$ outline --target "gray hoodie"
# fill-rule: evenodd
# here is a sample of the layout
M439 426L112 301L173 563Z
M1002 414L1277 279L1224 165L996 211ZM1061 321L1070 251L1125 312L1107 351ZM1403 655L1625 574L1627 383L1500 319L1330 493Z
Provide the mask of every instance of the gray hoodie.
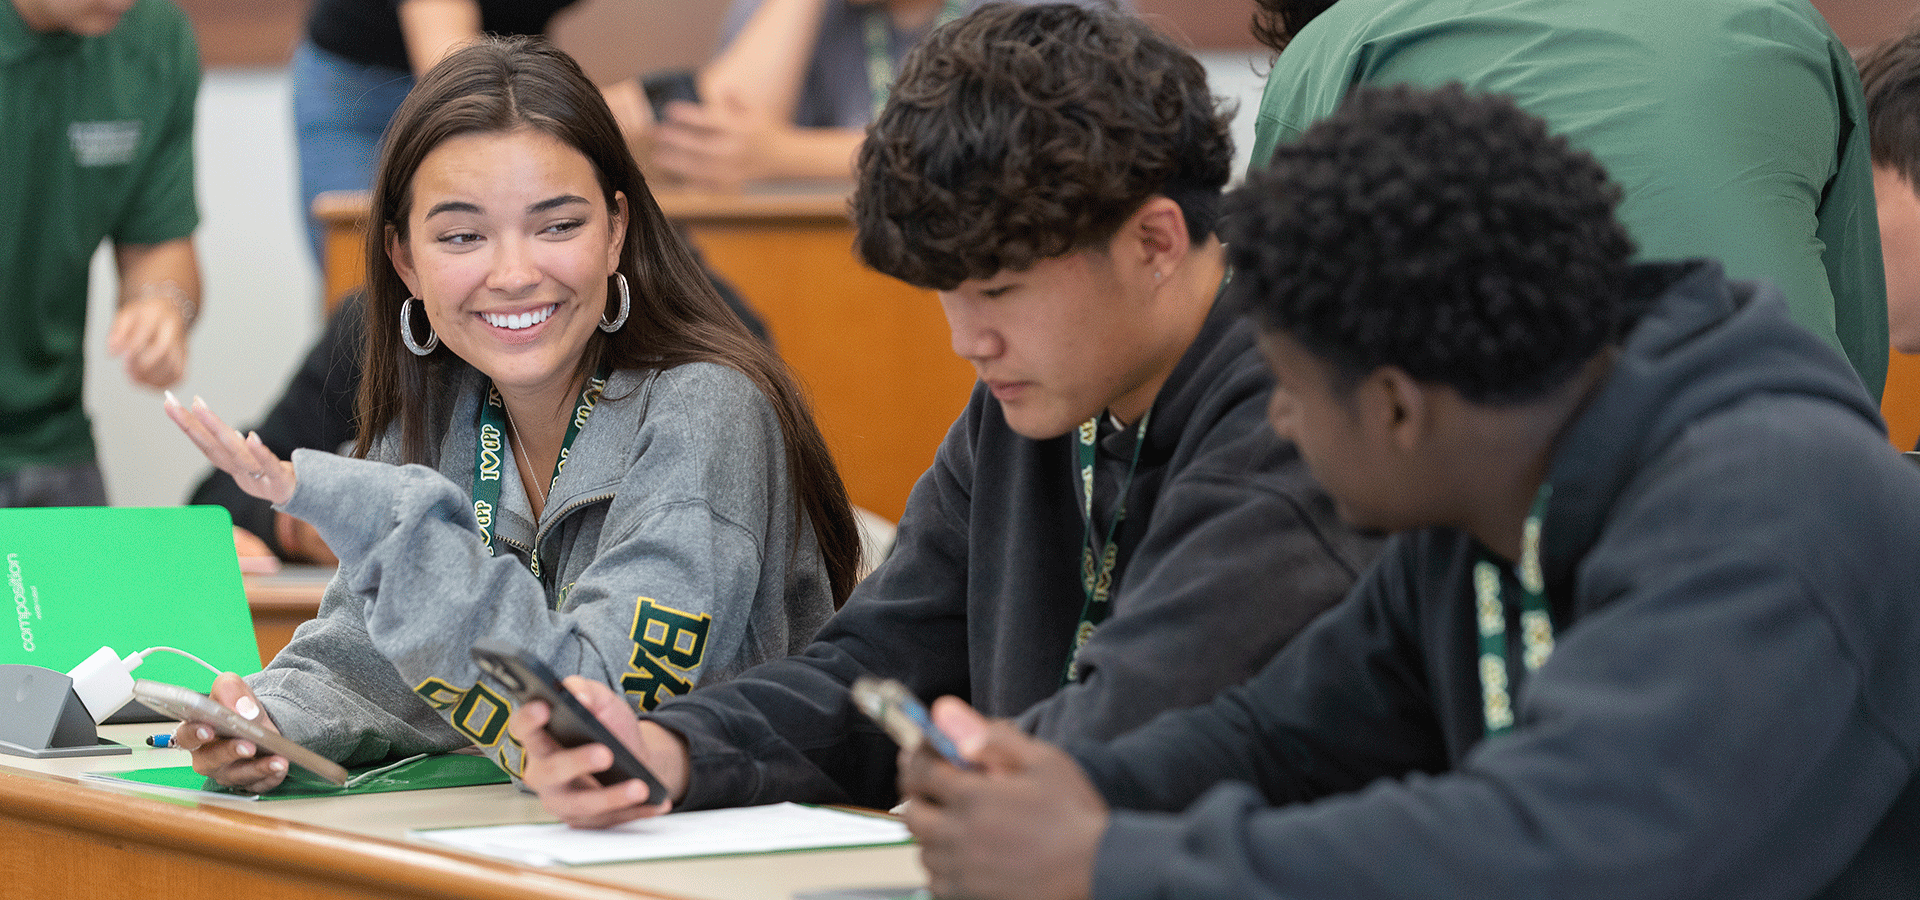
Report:
M503 483L494 526L506 553L494 558L480 538L470 496L478 406L487 379L463 365L431 408L453 410L431 466L382 463L397 456L397 429L382 436L366 461L305 449L293 454L299 485L284 511L313 524L342 561L318 614L251 684L282 731L326 756L349 764L479 743L517 774L520 750L503 730L509 702L483 685L468 650L477 638L493 637L519 646L560 674L580 674L620 687L637 710L803 647L832 610L829 582L810 527L798 536L778 419L768 400L744 375L716 364L695 363L663 371L616 371L575 444L536 527L511 457L503 458ZM543 575L530 572L527 548L538 545Z

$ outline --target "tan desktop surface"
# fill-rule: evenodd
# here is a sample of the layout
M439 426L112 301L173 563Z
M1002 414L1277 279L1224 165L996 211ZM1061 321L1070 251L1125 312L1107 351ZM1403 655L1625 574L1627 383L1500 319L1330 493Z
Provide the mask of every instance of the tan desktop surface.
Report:
M408 829L551 821L536 799L509 784L305 800L263 801L150 793L80 778L85 773L188 763L185 751L149 749L143 740L165 725L103 726L101 736L134 747L131 755L45 760L0 756L0 846L9 847L7 896L137 898L198 895L315 898L489 898L520 900L633 897L696 898L703 900L788 900L796 891L924 883L913 846L905 846L575 867L531 868L408 840Z

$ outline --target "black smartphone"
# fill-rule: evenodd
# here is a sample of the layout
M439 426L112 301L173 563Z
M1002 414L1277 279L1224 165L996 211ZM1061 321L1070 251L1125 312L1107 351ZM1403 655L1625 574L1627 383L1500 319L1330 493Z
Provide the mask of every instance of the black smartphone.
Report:
M640 79L643 90L648 99L656 121L664 121L666 104L675 101L682 101L696 104L700 102L695 74L692 70L676 69L653 72Z
M636 757L564 687L545 664L502 642L484 638L473 645L471 654L480 668L503 688L517 704L537 700L548 702L552 715L545 728L557 743L565 747L575 747L593 743L603 744L613 752L613 765L593 776L605 786L637 778L649 787L646 804L653 805L667 800L667 792L655 775Z

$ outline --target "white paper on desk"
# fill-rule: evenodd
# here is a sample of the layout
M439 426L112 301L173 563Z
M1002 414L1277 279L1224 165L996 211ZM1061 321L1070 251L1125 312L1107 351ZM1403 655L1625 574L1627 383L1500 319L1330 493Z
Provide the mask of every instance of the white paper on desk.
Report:
M911 840L903 824L892 818L789 803L762 806L681 813L634 821L604 830L575 829L560 823L412 830L410 837L531 865L568 865L900 844Z

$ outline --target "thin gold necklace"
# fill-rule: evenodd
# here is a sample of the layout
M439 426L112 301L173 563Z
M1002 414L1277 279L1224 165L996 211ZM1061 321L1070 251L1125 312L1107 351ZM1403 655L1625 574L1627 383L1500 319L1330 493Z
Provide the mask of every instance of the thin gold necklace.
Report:
M517 455L524 466L523 477L532 490L537 494L539 505L544 509L547 493L538 486L535 463L525 450L523 441L519 438L519 430L509 409L503 401L502 407L506 412L510 427L510 437L515 447Z

